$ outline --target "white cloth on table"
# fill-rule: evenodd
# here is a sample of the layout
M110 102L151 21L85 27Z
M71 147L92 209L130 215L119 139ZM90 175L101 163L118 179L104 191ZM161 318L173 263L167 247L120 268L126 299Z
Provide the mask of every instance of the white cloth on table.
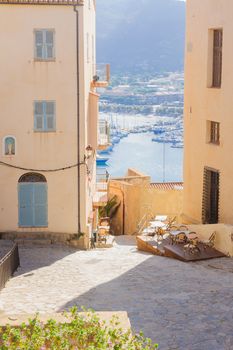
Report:
M159 221L163 222L167 220L167 215L158 215L155 217L155 221Z
M161 221L151 221L150 223L150 227L155 228L166 228L167 225L163 222Z
M154 233L155 229L154 231L154 228L148 227L150 228L146 228L141 232L146 233Z

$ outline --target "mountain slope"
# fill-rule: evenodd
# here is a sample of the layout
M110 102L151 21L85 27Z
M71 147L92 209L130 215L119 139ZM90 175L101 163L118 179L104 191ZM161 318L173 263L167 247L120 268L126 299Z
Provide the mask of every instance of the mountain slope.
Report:
M150 67L155 71L179 70L183 68L185 25L185 2L173 0L97 0L97 58L98 62L110 62L113 70L122 69L134 71L137 68Z

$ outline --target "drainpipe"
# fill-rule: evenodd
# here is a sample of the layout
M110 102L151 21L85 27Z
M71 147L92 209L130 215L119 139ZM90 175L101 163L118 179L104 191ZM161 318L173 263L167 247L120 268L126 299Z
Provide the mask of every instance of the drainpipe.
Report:
M76 69L77 79L76 83L77 93L77 164L79 164L80 164L80 85L79 80L80 76L79 57L79 12L76 5L75 7L74 5L74 11L76 14ZM77 175L78 173L77 180L77 185L78 205L78 233L82 232L81 231L81 215L80 211L81 207L81 191L80 176L81 178L80 170L80 166L78 165L77 170Z

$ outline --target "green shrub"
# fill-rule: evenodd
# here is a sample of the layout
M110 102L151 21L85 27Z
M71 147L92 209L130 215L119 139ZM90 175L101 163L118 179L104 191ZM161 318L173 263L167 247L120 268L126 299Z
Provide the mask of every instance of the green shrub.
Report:
M107 349L118 350L150 350L159 348L157 344L152 344L151 340L144 337L142 333L133 336L130 331L123 331L119 326L119 321L115 316L107 326L105 322L101 322L97 315L92 311L88 311L85 317L77 313L77 307L70 310L71 314L67 315L67 323L60 323L51 319L44 325L37 316L33 319L29 320L28 324L23 323L19 326L7 326L0 328L0 350L62 350L103 350Z

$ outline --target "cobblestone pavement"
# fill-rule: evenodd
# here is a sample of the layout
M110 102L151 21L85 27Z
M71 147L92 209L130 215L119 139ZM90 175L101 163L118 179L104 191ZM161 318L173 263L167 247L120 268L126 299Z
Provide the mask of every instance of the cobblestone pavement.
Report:
M174 260L137 252L133 237L120 237L113 248L104 250L102 249L85 252L59 246L20 248L21 266L13 278L7 283L6 287L0 294L0 313L11 314L60 311L68 308L73 305L91 307L99 311L127 311L134 331L143 330L146 336L150 337L160 344L160 350L233 350L233 260L227 258L211 260L195 263L184 263Z

